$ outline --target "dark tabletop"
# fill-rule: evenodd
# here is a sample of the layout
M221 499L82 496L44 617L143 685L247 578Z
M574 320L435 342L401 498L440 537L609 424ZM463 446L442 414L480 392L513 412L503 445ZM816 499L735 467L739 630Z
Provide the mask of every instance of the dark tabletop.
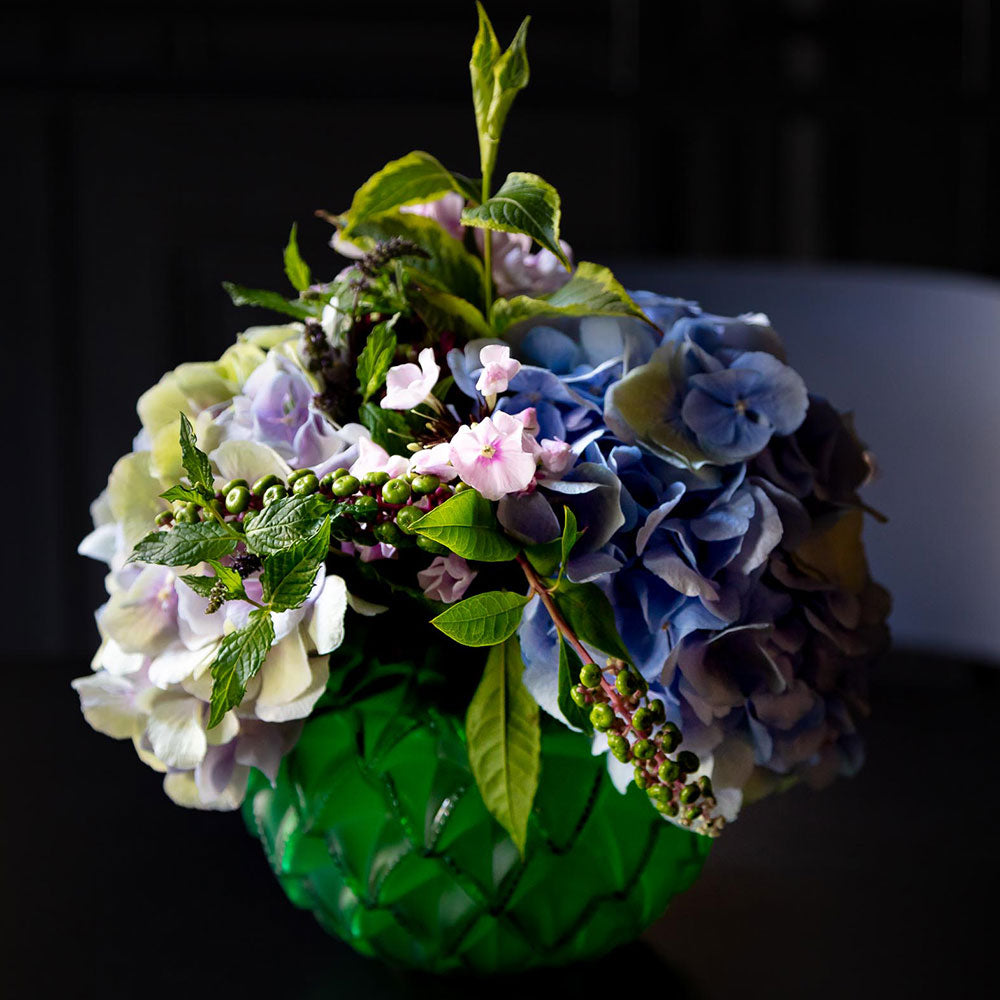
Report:
M896 652L886 662L876 683L867 765L860 776L819 793L800 788L747 809L714 847L700 879L637 944L594 966L475 982L402 976L358 957L288 903L239 815L194 813L172 805L161 792L158 776L137 762L131 747L90 732L67 681L86 670L86 663L6 663L2 736L4 762L0 994L10 997L280 997L285 1000L365 994L365 998L517 995L519 1000L566 990L703 1000L769 998L981 997L997 994L989 979L996 950L997 802L992 790L1000 764L1000 671L924 654Z

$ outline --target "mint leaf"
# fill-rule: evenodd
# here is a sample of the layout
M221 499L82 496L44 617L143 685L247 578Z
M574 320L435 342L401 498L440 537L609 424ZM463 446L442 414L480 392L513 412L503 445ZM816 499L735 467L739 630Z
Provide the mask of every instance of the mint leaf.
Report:
M242 577L234 568L225 566L213 559L208 561L215 571L216 579L222 581L233 596L239 596L246 597Z
M555 602L574 634L583 642L632 665L632 659L617 630L612 605L602 590L594 583L576 584L564 579L558 586L553 595Z
M216 577L192 575L183 575L179 578L196 593L200 596L206 598L210 596L211 592L218 582Z
M517 323L549 316L589 316L593 315L633 317L655 326L606 267L587 262L580 262L568 282L555 292L541 298L522 296L496 300L491 310L490 321L498 333Z
M295 496L275 501L263 509L246 527L246 542L249 550L259 555L270 555L290 548L300 542L310 538L320 531L331 509L331 503L317 494L305 496Z
M363 402L367 402L373 394L379 390L384 383L386 375L393 362L397 345L397 338L391 327L392 321L377 324L370 332L365 345L357 361L357 374Z
M253 289L230 282L223 282L223 286L235 306L257 306L290 316L299 320L319 317L322 311L322 303L286 299L277 292L258 289Z
M193 486L198 487L203 487L214 495L214 478L208 456L197 447L197 440L190 422L184 413L180 413L180 442L182 457L182 463Z
M517 638L512 638L503 644L494 646L490 651L481 681L469 705L466 718L466 733L470 765L484 803L489 811L509 834L523 857L525 851L528 822L538 785L540 766L540 725L538 705L524 687L522 678L524 667Z
M215 570L215 576L182 575L180 579L199 595L206 598L210 597L217 584L222 583L226 589L225 600L241 599L246 601L247 597L240 575L233 569L223 566L217 560L208 560Z
M462 222L469 226L488 230L527 234L541 246L550 251L570 270L572 266L559 242L559 229L561 212L559 195L554 187L535 174L520 172L509 173L500 189L481 205L462 211Z
M300 292L308 289L311 283L311 272L309 267L301 257L297 242L297 223L292 225L288 242L284 250L284 267L285 273L293 287Z
M259 609L249 613L247 626L229 634L223 639L211 668L211 675L214 681L211 696L211 709L208 729L215 727L229 710L239 705L244 697L247 683L261 669L274 638L274 628L269 611Z
M330 517L327 516L318 532L310 538L280 552L275 553L264 560L262 573L263 597L273 611L282 611L300 607L309 595L315 582L318 569L328 555L330 544Z
M215 495L204 488L200 489L178 485L174 485L160 495L162 499L172 502L176 501L185 502L192 502L204 508Z
M558 708L572 727L589 734L593 732L587 710L577 705L570 695L570 689L578 684L581 665L579 657L569 644L560 635L559 642Z
M362 405L359 412L359 418L362 425L368 429L374 442L391 454L410 456L405 445L415 439L407 419L398 411L386 410L369 402Z
M467 646L488 646L503 642L514 634L520 622L524 607L531 598L505 591L492 591L472 597L452 605L430 622L453 640Z
M501 532L491 504L476 491L470 489L456 494L429 512L413 525L416 532L443 545L463 558L487 562L509 561L515 557L519 550L517 545Z
M451 192L457 192L467 199L478 199L476 184L449 171L433 156L423 151L413 151L398 159L388 163L364 183L355 194L350 208L343 218L344 235L350 237L356 233L359 225L366 220L404 206L431 201Z
M154 532L146 536L137 543L129 560L169 566L194 566L201 562L220 558L233 552L237 544L238 538L221 524L213 520L194 524L180 523L169 529Z

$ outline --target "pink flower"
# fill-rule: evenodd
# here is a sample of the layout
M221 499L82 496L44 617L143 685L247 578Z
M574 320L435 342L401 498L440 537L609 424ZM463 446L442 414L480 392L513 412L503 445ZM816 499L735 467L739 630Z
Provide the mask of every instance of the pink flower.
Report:
M386 409L401 410L411 409L423 401L432 391L440 375L440 366L435 362L432 348L425 348L418 355L419 365L408 363L391 367L386 378L387 392L381 403L381 407Z
M530 435L537 435L540 429L537 417L537 413L535 407L528 407L514 415L524 426L525 432Z
M424 475L433 475L446 482L453 480L458 475L455 469L450 463L450 443L444 442L429 448L416 452L410 460L409 470L414 473Z
M547 478L558 479L564 474L573 462L574 457L570 446L567 442L557 439L544 439L538 444L536 456Z
M420 585L428 598L446 603L453 603L461 598L477 575L476 571L472 570L463 558L452 553L445 557L437 556L427 569L418 572L417 577Z
M464 198L456 193L450 193L434 201L401 207L400 212L420 215L431 219L436 222L453 237L459 240L463 238L465 230L461 222L461 214L465 204Z
M392 477L402 476L408 469L407 459L401 456L394 455L390 456L388 452L369 438L365 437L358 440L358 458L350 467L350 473L359 479L368 472L386 472Z
M510 357L510 349L507 345L491 344L482 348L479 359L484 366L475 388L486 396L494 395L506 391L510 382L521 368L521 363Z
M501 413L496 415L497 424L489 416L474 426L462 426L452 440L450 447L451 461L463 481L480 492L486 499L497 500L508 494L520 492L528 488L534 477L536 466L533 456L525 450L523 424L508 415Z

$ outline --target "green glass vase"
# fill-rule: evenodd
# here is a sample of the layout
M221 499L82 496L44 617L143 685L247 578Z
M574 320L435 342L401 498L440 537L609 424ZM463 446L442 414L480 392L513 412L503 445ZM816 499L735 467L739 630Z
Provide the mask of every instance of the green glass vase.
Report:
M293 904L312 910L322 925L360 952L396 965L434 972L519 970L592 958L634 938L664 911L670 899L697 878L710 841L663 821L636 787L621 796L607 776L604 756L591 756L589 739L548 720L543 727L541 776L524 858L484 806L469 768L461 721L412 699L412 685L396 683L342 706L323 709L306 723L301 740L283 763L274 788L258 771L253 774L243 814L249 826L259 835L278 879Z

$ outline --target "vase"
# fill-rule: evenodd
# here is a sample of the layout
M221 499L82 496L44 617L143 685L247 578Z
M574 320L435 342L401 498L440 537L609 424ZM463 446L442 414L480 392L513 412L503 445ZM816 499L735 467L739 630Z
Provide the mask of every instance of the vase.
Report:
M252 774L244 811L246 822L262 841L271 865L292 904L311 910L324 928L362 953L395 965L437 973L513 971L592 958L629 941L662 914L670 900L697 878L711 841L664 821L634 785L622 796L608 777L604 755L592 756L590 738L548 720L543 724L541 773L523 858L509 836L485 808L469 767L462 721L420 698L417 684L397 680L345 703L325 706L307 721L298 744L283 762L274 785L258 771Z

